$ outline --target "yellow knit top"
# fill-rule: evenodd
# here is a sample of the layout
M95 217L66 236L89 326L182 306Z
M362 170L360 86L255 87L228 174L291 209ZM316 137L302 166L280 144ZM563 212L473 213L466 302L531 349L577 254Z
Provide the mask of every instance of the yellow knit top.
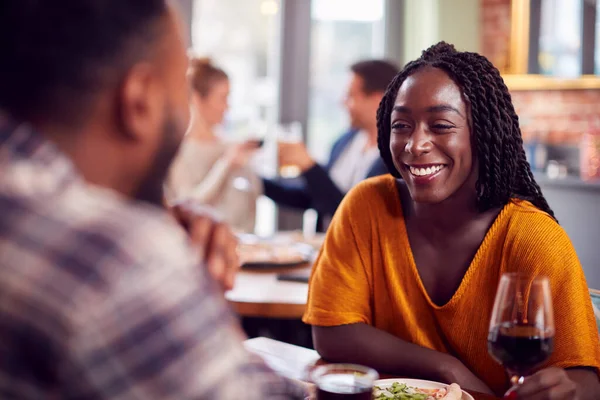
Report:
M487 233L457 291L446 304L440 307L431 301L420 279L411 251L395 181L391 175L365 180L348 194L335 215L311 277L307 310L303 319L305 323L320 326L333 326L355 323L365 323L421 346L454 355L496 392L500 393L508 388L509 383L503 368L488 355L487 340L490 318L498 282L503 273L519 271L528 276L542 274L550 277L556 329L554 351L546 366L566 367L583 366L600 368L600 345L589 293L581 266L568 236L552 218L526 201L514 199L504 207Z

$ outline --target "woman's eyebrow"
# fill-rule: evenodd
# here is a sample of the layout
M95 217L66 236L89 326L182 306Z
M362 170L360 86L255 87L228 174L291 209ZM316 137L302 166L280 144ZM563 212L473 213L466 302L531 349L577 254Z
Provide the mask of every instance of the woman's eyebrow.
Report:
M447 104L438 104L440 105L435 105L427 108L425 111L431 113L449 111L454 112L463 117L462 113L459 110L452 106ZM405 114L410 114L412 113L411 109L405 106L397 105L394 106L392 111Z
M434 112L442 112L447 111L454 112L463 117L462 113L457 109L454 107L447 104L439 104L441 105L437 105L427 108L427 112L433 113Z

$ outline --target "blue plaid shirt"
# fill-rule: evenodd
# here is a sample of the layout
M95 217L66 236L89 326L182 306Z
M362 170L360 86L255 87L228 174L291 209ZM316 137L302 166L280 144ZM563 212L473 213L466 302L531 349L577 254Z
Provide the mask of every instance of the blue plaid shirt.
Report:
M0 399L98 399L277 399L304 398L304 389L276 375L260 360L245 351L242 344L244 335L215 284L198 264L198 257L187 241L186 235L164 210L125 198L115 192L86 183L66 156L26 125L16 126L0 119Z

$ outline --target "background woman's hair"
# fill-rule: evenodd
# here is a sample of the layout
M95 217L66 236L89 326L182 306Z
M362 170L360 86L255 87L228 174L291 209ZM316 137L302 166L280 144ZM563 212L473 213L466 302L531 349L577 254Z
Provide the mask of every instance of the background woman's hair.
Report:
M514 109L509 91L500 75L498 69L486 58L476 53L457 51L452 45L441 42L424 51L420 58L407 64L389 85L379 107L377 115L378 143L380 154L393 176L401 177L394 165L390 149L391 113L400 87L407 77L426 67L434 67L445 71L460 87L471 111L472 127L472 140L479 166L479 176L476 184L478 208L482 211L505 206L511 198L520 198L528 201L554 218L554 215L535 180L525 154L518 117Z
M200 96L204 97L208 95L215 83L223 80L227 80L228 78L227 74L220 68L214 65L209 57L191 57L188 73L192 87Z

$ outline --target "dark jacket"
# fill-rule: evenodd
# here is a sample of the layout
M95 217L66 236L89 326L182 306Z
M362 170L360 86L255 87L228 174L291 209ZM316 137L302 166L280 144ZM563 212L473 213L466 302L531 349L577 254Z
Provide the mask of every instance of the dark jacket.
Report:
M314 209L318 212L320 217L333 215L345 195L330 178L329 171L358 132L357 130L351 130L342 135L333 145L327 165L323 166L316 164L296 179L263 180L265 195L281 206L285 206L301 210ZM382 159L378 157L374 162L365 178L386 174L388 171Z

